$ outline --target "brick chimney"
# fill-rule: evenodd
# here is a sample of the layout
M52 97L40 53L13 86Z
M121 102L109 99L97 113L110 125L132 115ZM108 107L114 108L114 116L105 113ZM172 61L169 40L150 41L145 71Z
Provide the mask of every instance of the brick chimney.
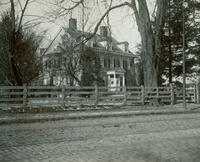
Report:
M124 43L124 51L127 52L128 52L129 43L126 41Z
M70 18L69 21L69 28L73 30L77 30L77 20L73 18Z
M108 27L106 26L100 26L100 35L106 37L108 36Z

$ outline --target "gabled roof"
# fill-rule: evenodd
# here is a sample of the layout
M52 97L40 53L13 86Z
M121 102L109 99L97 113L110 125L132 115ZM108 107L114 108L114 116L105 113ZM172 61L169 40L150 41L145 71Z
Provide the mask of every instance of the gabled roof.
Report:
M129 50L126 52L125 52L117 46L122 42L118 42L115 38L107 36L108 37L105 37L99 34L95 34L89 41L95 43L96 47L101 48L106 50L106 47L100 42L109 41L112 43L112 52L120 52L130 54L134 54ZM67 28L65 29L67 33L69 33L72 37L76 39L77 38L81 38L83 34L83 32L78 30L74 30L69 28ZM92 33L86 32L84 32L84 37L86 37L86 38L90 36L91 34L92 36Z
M115 39L112 37L108 37L110 36L105 37L99 34L95 34L86 44L86 46L90 43L92 42L95 47L98 51L102 51L107 52L111 54L113 54L125 56L130 56L134 57L134 54L129 50L126 52L124 51L120 48L117 46L122 42L119 42ZM76 30L68 28L60 28L52 41L47 45L45 53L46 53L45 56L50 55L51 55L58 52L56 48L61 41L61 37L66 33L67 33L74 39L78 42L80 42L83 35L86 37L86 38L92 35L92 33L86 32L84 32L84 35L82 31L78 30ZM108 42L106 41L110 41L112 45L112 50L107 50L106 46L102 43L104 42Z

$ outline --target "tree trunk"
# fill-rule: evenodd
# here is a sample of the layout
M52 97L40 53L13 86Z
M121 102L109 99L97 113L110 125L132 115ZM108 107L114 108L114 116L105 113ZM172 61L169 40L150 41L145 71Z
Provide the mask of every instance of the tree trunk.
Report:
M154 49L153 48L154 44L153 46L154 41L151 33L147 33L144 31L143 30L142 39L142 46L144 51L143 54L143 62L144 78L144 83L145 87L157 87L158 83L157 76L157 72L156 67L155 60L153 56Z
M168 54L169 60L168 66L169 70L168 72L169 74L168 73L169 77L169 83L172 83L172 54L171 41L171 31L170 33L171 30L169 26L169 42L168 46L169 50Z
M142 55L143 61L144 79L144 86L147 87L157 87L158 83L156 67L154 56L154 51L155 53L154 47L154 43L153 32L150 19L148 10L146 2L146 0L138 0L138 3L139 9L136 8L136 4L132 4L134 5L133 8L135 13L137 25L138 25L138 29L140 33L142 41L142 45L143 53L142 51L143 57Z
M13 74L14 78L14 83L12 84L21 86L23 85L23 81L20 71L16 65L15 57L13 56L17 55L16 51L15 47L16 49L16 44L18 40L19 36L20 28L21 30L22 21L25 11L29 2L29 0L26 0L24 7L23 7L21 15L19 19L20 19L17 30L16 28L16 24L15 9L15 5L14 0L10 0L11 13L12 29L12 35L10 45L10 57L9 55L10 61L9 59L10 63L12 72L11 73Z
M12 0L10 0L11 8L11 13L12 29L12 34L10 50L10 54L9 59L10 57L10 63L12 72L10 73L12 73L14 77L15 83L12 84L16 85L20 85L20 87L23 83L22 84L22 79L19 74L17 67L16 67L14 58L15 52L15 48L16 44L17 36L15 25L16 25L15 22L16 21L15 18L15 12L14 1Z
M69 79L70 81L70 86L74 86L74 77L73 79L70 75Z
M152 22L151 22L146 0L137 0L137 6L136 4L136 0L132 0L132 8L134 11L138 28L139 31L141 36L142 42L143 54L142 59L143 57L144 80L144 86L149 87L157 87L158 85L158 79L159 59L161 52L160 32L163 26L164 14L167 0L162 0L156 1L157 5L157 10L155 18L155 29L154 27L155 32L153 32L152 26Z
M169 84L172 83L172 49L171 34L171 21L170 23L171 19L171 14L169 11L168 26L168 32L169 36L168 47L169 48L168 55L169 59L168 66L169 72L168 70L169 75L168 73L169 77ZM168 4L170 7L170 1L172 0L169 0Z

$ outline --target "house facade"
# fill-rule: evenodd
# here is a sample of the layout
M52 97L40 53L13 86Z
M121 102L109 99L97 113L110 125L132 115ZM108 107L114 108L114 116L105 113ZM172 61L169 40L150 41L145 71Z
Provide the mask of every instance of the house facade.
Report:
M100 26L100 34L95 34L84 46L91 48L100 61L100 70L101 76L106 86L112 87L127 86L132 86L136 85L135 69L134 62L135 56L128 48L129 45L128 42L119 42L110 36L108 28L105 26ZM71 62L77 73L73 75L78 79L74 79L74 77L67 76L65 70L64 65L66 65L66 58L63 54L57 47L52 50L42 49L41 53L45 50L47 51L43 58L43 63L44 67L43 71L44 75L43 82L44 85L78 85L79 84L77 80L81 78L82 73L82 69L78 65L79 61L78 60L78 56L80 56L80 51L77 50L73 57L77 55L77 60L74 62L74 58L67 63L68 64ZM69 27L64 29L64 34L67 34L70 39L80 43L81 39L82 36L87 37L91 35L91 33L84 32L77 30L77 23L76 19L69 19Z

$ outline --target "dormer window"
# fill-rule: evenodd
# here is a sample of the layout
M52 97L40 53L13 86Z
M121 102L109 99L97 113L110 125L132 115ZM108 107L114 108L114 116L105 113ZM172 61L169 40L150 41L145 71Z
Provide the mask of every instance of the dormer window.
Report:
M107 48L107 41L103 41L99 43L104 47Z
M93 43L93 47L98 47L97 43Z
M127 52L128 52L128 49L129 43L125 41L126 42L121 42L117 43L118 46L122 51Z
M108 50L113 51L113 47L111 43L107 45Z

